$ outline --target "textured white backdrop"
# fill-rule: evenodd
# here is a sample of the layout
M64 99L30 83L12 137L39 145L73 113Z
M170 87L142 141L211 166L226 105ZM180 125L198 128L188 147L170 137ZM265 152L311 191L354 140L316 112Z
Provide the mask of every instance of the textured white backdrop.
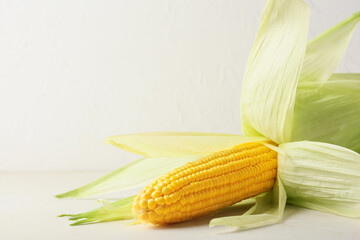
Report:
M261 11L266 0L240 0L232 1L216 0L188 1L161 0L93 1L1 0L0 8L0 171L109 170L137 158L132 154L102 144L105 136L148 131L161 131L166 130L241 133L239 106L241 83L248 55L257 31ZM306 0L311 8L310 39L360 9L360 0ZM343 72L360 72L360 29L357 30L339 70Z

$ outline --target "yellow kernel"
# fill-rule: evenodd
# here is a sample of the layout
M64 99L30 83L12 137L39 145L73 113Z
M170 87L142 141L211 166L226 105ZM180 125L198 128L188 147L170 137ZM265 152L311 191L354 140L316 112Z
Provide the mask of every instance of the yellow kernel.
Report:
M141 199L140 202L140 207L143 208L147 208L147 200L143 199Z
M176 189L175 183L174 182L172 183L167 187L169 188L171 192L174 192Z
M164 222L164 216L162 215L157 215L156 220L157 222L162 223Z
M171 191L168 187L164 187L162 190L162 193L165 195L167 195L171 193Z
M176 192L171 195L173 197L174 201L178 201L179 200L181 196L179 192Z
M164 205L165 203L165 201L163 197L159 197L155 199L155 202L160 205Z
M154 181L148 186L153 187L158 184L158 181L156 180Z
M176 211L172 213L172 218L175 219L179 217L179 213L180 212Z
M169 213L168 215L165 215L164 220L165 218L165 222L170 222L172 217Z
M145 213L141 213L139 217L142 221L147 221L147 214Z
M155 208L154 211L158 214L162 214L164 209L162 206L159 206Z
M180 200L180 202L182 205L186 205L187 204L187 200L186 197L182 197Z
M181 178L183 179L179 179L179 184L181 184L181 186L187 185L189 183L187 178Z
M173 205L177 208L175 208L177 211L181 209L183 206L180 204L175 204Z
M179 174L175 174L171 177L170 178L171 182L172 181L176 180L180 178Z
M137 201L135 201L133 207L134 210L139 210L140 209L139 202Z
M154 212L150 212L148 213L148 217L151 221L155 221L157 216Z
M147 204L149 209L154 209L156 207L156 203L155 200L151 199L149 200L148 200Z
M162 190L165 185L166 184L160 183L154 186L154 188L155 190L160 191Z
M170 205L172 203L173 199L173 198L168 195L167 195L165 196L164 197L165 203L166 205Z
M164 207L163 210L163 214L166 215L170 212L170 208L168 207Z
M171 204L173 205L169 206L170 208L170 212L174 213L177 209L177 204Z
M192 203L194 203L195 199L195 198L194 194L190 194L192 195L189 195L189 201L190 205Z
M190 205L186 205L185 204L184 209L186 212L190 212L192 208L192 205L188 204Z
M185 194L189 194L191 190L189 186L188 186L183 189Z
M149 199L151 195L150 194L149 192L145 192L141 197L144 199Z
M161 196L162 195L160 191L154 191L151 196L153 197L151 198L157 198Z

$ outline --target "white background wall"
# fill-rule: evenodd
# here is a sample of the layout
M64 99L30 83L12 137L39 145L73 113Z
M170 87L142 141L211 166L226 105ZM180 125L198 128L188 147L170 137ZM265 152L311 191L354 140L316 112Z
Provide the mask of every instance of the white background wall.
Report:
M147 131L175 130L180 131L203 131L233 133L240 133L239 102L242 78L248 55L257 31L261 11L266 0L238 0L234 1L214 0L151 0L97 1L0 0L0 171L31 171L92 170L96 169L111 170L138 157L102 143L106 136ZM306 0L312 10L309 39L313 37L360 9L360 0ZM344 60L339 68L339 72L360 72L360 28L355 34Z

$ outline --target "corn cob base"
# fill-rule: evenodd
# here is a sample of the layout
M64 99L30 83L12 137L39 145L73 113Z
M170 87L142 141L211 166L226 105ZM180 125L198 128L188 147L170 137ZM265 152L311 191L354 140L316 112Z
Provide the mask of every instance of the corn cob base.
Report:
M221 151L204 157L196 161L188 163L160 177L144 188L136 198L134 202L133 209L134 213L143 221L158 225L162 225L184 221L203 215L224 207L232 205L240 201L270 190L274 186L277 170L277 153L269 148L258 142L252 142L239 145L227 150Z

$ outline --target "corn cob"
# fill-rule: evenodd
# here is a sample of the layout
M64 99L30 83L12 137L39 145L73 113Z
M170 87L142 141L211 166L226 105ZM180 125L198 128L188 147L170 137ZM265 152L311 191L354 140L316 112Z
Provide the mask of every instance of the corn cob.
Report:
M200 216L216 210L236 203L244 199L255 196L271 189L274 185L277 171L277 153L259 142L252 142L239 145L227 150L220 151L202 158L196 161L188 163L160 177L144 188L136 198L134 202L133 209L134 213L143 221L158 225L180 222Z

